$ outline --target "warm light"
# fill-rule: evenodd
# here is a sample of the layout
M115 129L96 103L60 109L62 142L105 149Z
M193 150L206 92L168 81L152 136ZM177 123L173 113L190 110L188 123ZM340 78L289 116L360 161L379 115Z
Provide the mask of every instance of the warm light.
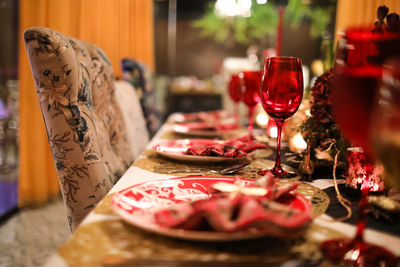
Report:
M272 126L267 130L268 132L268 136L272 138L277 138L278 134L278 131L276 126Z
M303 151L307 148L307 144L300 133L295 134L290 140L290 150L295 152L299 152Z
M379 164L375 164L373 167L373 171L369 175L369 177L366 176L366 168L368 164L372 164L367 161L367 160L362 148L356 147L352 147L347 149L347 168L346 183L347 187L357 190L361 190L363 186L364 187L368 187L369 191L375 192L384 191L384 186L383 173L384 171L383 166Z
M235 16L250 17L251 13L251 9L252 1L250 0L217 0L216 4L215 5L215 10L216 14L223 17L230 16Z
M269 119L268 116L264 113L260 112L256 117L256 120L257 124L263 128L266 128L268 124Z

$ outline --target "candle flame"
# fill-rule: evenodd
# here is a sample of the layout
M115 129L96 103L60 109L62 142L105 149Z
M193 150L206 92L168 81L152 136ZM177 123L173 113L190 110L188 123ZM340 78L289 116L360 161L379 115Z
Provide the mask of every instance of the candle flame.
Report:
M272 126L268 129L268 133L269 137L273 138L277 138L278 135L278 131L276 126Z
M256 119L257 124L264 128L266 128L266 127L268 124L269 119L267 115L265 114L260 112L257 116Z
M307 144L300 133L298 133L292 137L291 141L293 148L297 151L302 151L306 149L307 148Z

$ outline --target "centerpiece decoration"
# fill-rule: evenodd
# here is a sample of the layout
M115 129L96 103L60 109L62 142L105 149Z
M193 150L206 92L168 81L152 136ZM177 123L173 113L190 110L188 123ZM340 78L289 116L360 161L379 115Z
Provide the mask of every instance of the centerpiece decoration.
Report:
M332 111L332 104L331 100L332 88L333 69L329 69L323 74L317 78L311 90L310 115L300 127L300 131L305 141L307 141L308 147L306 154L308 153L304 159L308 161L301 164L300 172L304 174L309 174L310 165L312 165L316 168L321 167L332 167L334 163L333 159L336 155L337 151L341 151L341 156L338 160L337 163L340 168L344 168L346 160L345 156L347 149L350 145L343 137L334 119Z
M332 110L332 99L331 101L332 88L333 68L329 68L325 73L318 77L311 89L311 107L310 111L311 115L300 127L300 132L309 145L308 154L309 162L303 162L299 171L305 174L309 173L311 164L316 168L321 167L338 167L343 172L346 167L346 150L350 147L350 143L344 138L336 123ZM399 15L395 13L389 13L389 9L385 6L380 6L377 11L377 20L372 28L372 33L380 34L389 33L396 33L400 31L400 22ZM373 63L382 64L389 55L397 54L398 45L391 40L376 42L377 50L377 56L369 56L363 60ZM354 58L348 60L362 60Z
M333 177L335 181L335 188L339 202L347 209L348 215L338 220L347 220L351 215L351 203L340 194L336 180L337 169L341 170L344 175L347 166L346 157L350 144L343 136L342 133L352 140L354 144L368 148L369 141L367 132L371 123L369 115L370 109L370 101L374 95L373 91L368 89L378 85L380 75L378 71L373 80L365 82L357 80L358 76L348 76L343 72L344 68L334 66L336 70L330 69L317 79L311 90L311 115L300 127L303 136L309 145L303 162L300 166L300 172L311 178L310 172L321 166L328 166L333 168ZM383 63L391 56L399 54L399 42L400 22L399 15L395 13L389 13L389 9L385 6L380 6L377 11L378 20L374 25L368 28L363 27L347 29L345 39L339 41L336 59L337 65L349 67L358 70L363 66L369 66L373 70L380 70ZM361 180L365 183L369 182L369 191L378 191L383 192L383 183L374 180L371 187L371 179L376 175L371 171L375 169L364 164L365 169L370 171L357 170L362 172ZM359 179L348 179L347 187L360 188ZM359 101L355 104L348 100L357 93ZM348 178L355 174L351 167L347 173ZM362 121L348 119L357 117L353 112L359 112L358 116ZM338 128L335 118L341 122L342 129ZM356 159L362 161L362 153L358 153ZM333 116L332 103L335 103L335 116ZM345 82L349 82L350 86L343 88L346 84ZM381 178L378 170L377 178ZM365 152L371 155L371 150ZM361 91L356 91L359 87Z
M252 185L248 185L237 176L235 184L223 182L216 183L211 186L209 193L210 197L189 202L182 203L159 210L154 214L154 218L158 225L168 228L201 231L233 232L240 231L260 231L267 232L273 236L286 237L292 237L301 234L309 225L311 221L311 204L306 200L306 208L302 209L297 209L294 204L296 197L305 200L302 196L294 192L297 188L300 182L295 182L284 185L278 185L275 180L270 172L265 176L260 178Z

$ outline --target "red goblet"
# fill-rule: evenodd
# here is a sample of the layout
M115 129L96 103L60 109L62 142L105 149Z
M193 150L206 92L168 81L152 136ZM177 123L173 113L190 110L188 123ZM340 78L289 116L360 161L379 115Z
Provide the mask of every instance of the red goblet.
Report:
M261 82L261 71L244 71L240 73L242 89L242 100L249 109L248 118L249 116L249 123L248 128L249 136L253 137L253 117L254 109L260 100L260 96L259 94Z
M261 175L265 175L267 172L272 171L275 177L284 178L296 176L295 174L289 173L282 169L280 162L280 150L282 129L284 122L296 112L302 100L303 92L303 80L301 59L294 57L274 57L270 58L266 58L264 64L264 71L261 88L261 102L265 111L276 123L278 131L276 160L275 165L272 170L263 170L258 172Z
M370 134L372 110L374 106L375 95L381 81L383 70L382 63L387 56L386 52L396 50L385 49L385 53L380 52L380 47L394 44L399 54L400 35L388 33L372 33L371 29L359 28L353 28L346 31L346 37L338 48L333 80L332 103L334 116L344 136L356 146L361 146L364 150L367 160L365 167L365 178L361 188L361 196L356 236L351 239L344 239L328 240L321 244L320 248L325 256L336 264L343 264L355 266L395 266L397 261L396 257L384 248L364 242L363 237L364 230L366 223L366 216L367 196L369 192L368 180L372 172L374 157L370 143Z
M228 90L230 97L234 103L235 107L235 118L237 122L238 120L238 115L239 111L238 110L238 105L240 100L242 96L241 87L241 83L240 79L239 74L233 74L232 73L231 78L228 84Z

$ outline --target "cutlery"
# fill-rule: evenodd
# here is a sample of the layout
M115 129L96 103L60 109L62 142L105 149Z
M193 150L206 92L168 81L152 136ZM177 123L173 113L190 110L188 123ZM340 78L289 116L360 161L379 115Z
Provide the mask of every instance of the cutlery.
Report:
M224 175L233 174L235 173L246 166L250 164L250 162L244 162L246 163L237 164L224 169L219 172L219 173Z

